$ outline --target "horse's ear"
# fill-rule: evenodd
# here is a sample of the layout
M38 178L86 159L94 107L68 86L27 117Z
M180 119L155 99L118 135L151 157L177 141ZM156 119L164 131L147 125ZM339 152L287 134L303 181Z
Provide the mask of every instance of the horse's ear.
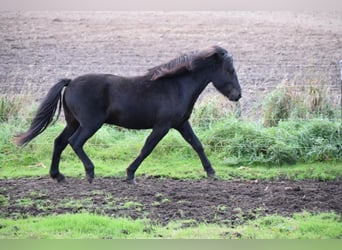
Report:
M225 57L226 57L228 53L225 51L220 51L216 53L216 56L219 61L223 61Z

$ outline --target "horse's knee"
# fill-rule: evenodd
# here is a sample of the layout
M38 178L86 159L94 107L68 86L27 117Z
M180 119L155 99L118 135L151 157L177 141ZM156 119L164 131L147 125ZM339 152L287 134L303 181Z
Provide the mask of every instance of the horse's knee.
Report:
M73 150L77 152L80 148L80 145L79 145L75 142L76 141L72 139L74 138L69 138L68 141L69 144Z
M197 140L193 142L192 145L193 149L197 152L199 153L204 152L204 148L201 142Z
M57 137L54 141L54 150L57 151L62 151L65 147L63 140L63 138Z

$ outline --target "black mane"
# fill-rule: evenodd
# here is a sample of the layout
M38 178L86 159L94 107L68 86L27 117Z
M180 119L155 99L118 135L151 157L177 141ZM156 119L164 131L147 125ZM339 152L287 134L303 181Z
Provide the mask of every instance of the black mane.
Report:
M217 46L213 46L206 49L198 51L194 51L183 55L168 62L152 68L148 70L147 76L148 76L150 80L154 81L162 78L169 77L183 73L188 72L195 71L209 65L213 63L215 59L215 55L220 55L225 56L229 58L227 51L221 47Z

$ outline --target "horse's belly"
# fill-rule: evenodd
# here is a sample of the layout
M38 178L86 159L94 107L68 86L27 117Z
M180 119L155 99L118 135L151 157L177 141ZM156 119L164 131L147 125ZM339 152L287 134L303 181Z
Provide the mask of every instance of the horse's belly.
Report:
M111 124L113 124L122 127L132 129L147 129L152 128L155 122L153 118L150 114L143 112L127 112L113 111L115 112L111 112L106 121L106 123Z

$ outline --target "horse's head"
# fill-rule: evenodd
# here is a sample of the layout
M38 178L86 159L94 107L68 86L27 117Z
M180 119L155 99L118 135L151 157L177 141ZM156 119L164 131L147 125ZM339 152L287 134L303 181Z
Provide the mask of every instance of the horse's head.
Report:
M241 89L235 69L234 69L232 56L228 54L228 53L225 49L218 47L215 55L216 59L215 68L212 78L212 82L216 89L217 89L231 101L238 101L241 97Z

